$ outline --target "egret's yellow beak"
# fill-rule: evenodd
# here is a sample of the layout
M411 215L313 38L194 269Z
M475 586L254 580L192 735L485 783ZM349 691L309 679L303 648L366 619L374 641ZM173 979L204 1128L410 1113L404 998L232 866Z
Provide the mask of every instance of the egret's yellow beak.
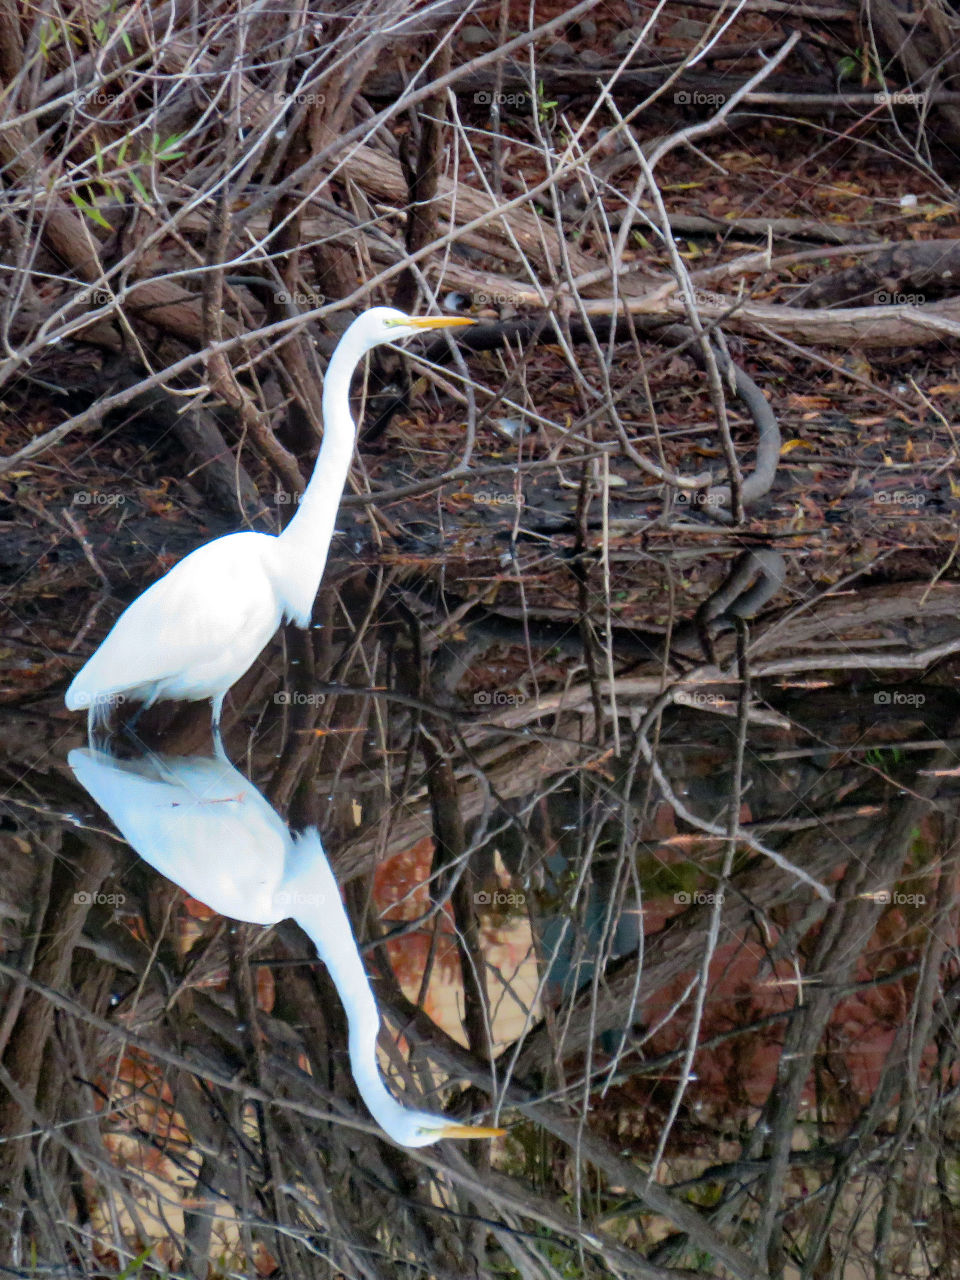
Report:
M473 318L461 316L425 316L408 318L404 323L410 327L422 330L430 330L444 328L469 326L477 323Z
M490 1127L477 1127L452 1122L440 1129L440 1133L443 1138L462 1139L487 1138L492 1139L503 1135L507 1132L504 1128Z

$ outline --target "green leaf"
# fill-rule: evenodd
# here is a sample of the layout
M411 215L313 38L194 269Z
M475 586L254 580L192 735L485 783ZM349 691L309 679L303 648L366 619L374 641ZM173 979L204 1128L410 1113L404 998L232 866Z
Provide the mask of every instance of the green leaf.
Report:
M42 56L46 59L51 51L60 44L63 37L63 33L60 27L50 19L44 21L40 31L39 43Z
M113 228L96 207L75 192L70 192L70 198L79 211L95 223L112 233Z
M148 1259L153 1250L154 1246L152 1244L148 1246L121 1271L117 1276L117 1280L129 1280L130 1277L139 1273Z
M153 134L153 151L156 158L161 159L174 159L179 158L186 154L184 150L175 150L185 136L185 132L173 135L162 144L158 134Z

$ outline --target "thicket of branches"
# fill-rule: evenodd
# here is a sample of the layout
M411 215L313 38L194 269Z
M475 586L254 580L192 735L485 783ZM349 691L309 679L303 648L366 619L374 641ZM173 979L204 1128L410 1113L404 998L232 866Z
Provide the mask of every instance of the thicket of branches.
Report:
M954 199L949 149L960 142L955 16L930 5L923 25L885 0L846 4L637 6L387 2L308 8L253 4L0 3L0 386L10 412L0 469L14 516L12 652L29 655L36 681L10 712L0 768L8 804L3 842L0 1050L0 1252L19 1275L175 1275L641 1277L956 1273L956 899L957 587L935 554L954 537L949 509L912 538L870 516L879 551L835 568L786 501L764 508L783 479L781 419L758 384L787 357L867 383L840 355L922 349L939 371L958 329L955 240L891 239L908 214L888 208L869 229L778 204L732 220L672 211L658 184L667 165L745 132L762 116L792 122L815 155L851 139L945 205ZM321 825L377 981L395 1082L464 1114L495 1107L512 1130L502 1149L399 1151L381 1141L352 1090L337 994L292 924L271 932L210 918L129 855L45 744L78 734L55 710L59 681L103 627L104 595L87 608L90 582L131 594L119 568L128 529L146 546L149 519L117 520L98 546L67 494L128 485L136 465L111 451L131 417L175 446L207 520L272 527L304 486L318 442L324 360L352 312L373 304L472 308L482 321L462 349L378 359L366 388L366 427L383 451L358 465L344 508L354 549L334 557L310 638L289 636L290 675L268 661L233 691L231 728L267 796L296 825ZM408 905L435 965L462 979L464 1044L453 1041L402 991L386 958L401 923L376 919L368 887L376 864L430 840L432 884ZM918 385L878 390L884 412L914 413L927 431L890 492L946 490L957 455L949 424ZM477 905L498 886L523 897L537 991L520 991L490 958L491 917ZM690 380L691 417L716 419L695 470L685 428L659 429L665 366ZM52 590L81 615L72 649L59 648L42 619ZM507 1046L489 1042L498 1001L527 1015ZM279 725L262 715L281 685L304 694ZM719 233L728 246L704 268L683 244ZM32 594L13 595L28 559L46 576ZM426 494L463 542L422 520ZM404 414L440 420L428 439L411 431ZM705 529L719 556L701 567Z

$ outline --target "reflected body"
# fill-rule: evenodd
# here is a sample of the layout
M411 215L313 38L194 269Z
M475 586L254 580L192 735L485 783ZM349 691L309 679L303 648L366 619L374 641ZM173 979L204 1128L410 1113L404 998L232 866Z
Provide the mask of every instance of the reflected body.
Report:
M499 1129L466 1125L400 1104L385 1087L377 1062L379 1012L336 881L315 828L295 836L251 783L223 757L167 757L154 754L126 762L96 750L78 749L69 753L68 762L79 782L105 810L130 844L147 862L218 913L251 923L270 924L292 917L311 938L340 995L348 1021L351 1070L362 1099L385 1132L403 1146L422 1147L444 1138L491 1138L504 1132Z
M359 316L344 333L330 361L323 388L324 437L314 471L295 516L279 536L247 531L221 537L191 552L129 606L70 685L65 700L69 710L87 709L91 731L107 720L112 703L121 700L149 705L164 699L213 700L213 724L218 725L226 692L251 666L284 619L307 627L326 562L340 501L354 451L357 430L349 406L350 381L358 363L373 347L435 329L474 323L466 317L411 317L390 308L374 308Z

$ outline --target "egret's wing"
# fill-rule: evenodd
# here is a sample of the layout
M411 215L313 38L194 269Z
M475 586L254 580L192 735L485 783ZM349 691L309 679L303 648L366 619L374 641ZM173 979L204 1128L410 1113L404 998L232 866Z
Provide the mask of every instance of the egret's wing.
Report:
M279 625L279 607L266 565L276 540L268 535L246 532L220 538L193 551L128 606L96 652L76 676L67 692L66 703L71 710L86 708L93 700L156 683L206 661L247 637Z

